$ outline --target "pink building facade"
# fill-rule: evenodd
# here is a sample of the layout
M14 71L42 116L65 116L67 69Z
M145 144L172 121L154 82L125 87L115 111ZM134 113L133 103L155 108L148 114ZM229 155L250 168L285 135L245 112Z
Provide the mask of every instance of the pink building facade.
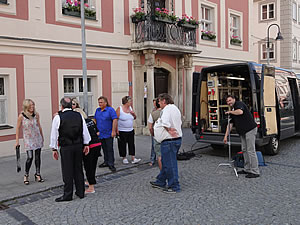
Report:
M134 108L137 114L136 126L136 133L146 133L147 116L152 109L152 99L162 92L167 92L172 96L182 112L185 127L189 125L191 116L192 73L206 66L252 60L250 37L251 29L250 23L251 19L252 1L227 0L223 1L217 0L206 1L202 0L88 0L84 1L89 5L86 18L87 60L89 115L93 115L98 105L97 100L100 95L106 96L113 107L118 107L121 103L121 98L126 95L134 96ZM45 141L45 148L48 148L50 131L53 114L59 110L59 99L64 96L77 97L81 102L83 99L81 49L81 38L80 17L69 9L65 0L50 0L40 1L18 0L0 0L0 80L0 155L14 155L13 148L15 141L15 129L18 115L22 110L22 102L24 98L30 98L35 101L37 110L41 115L41 123L44 131ZM170 14L180 17L184 14L199 21L199 29L188 27L177 22L160 21L153 17L156 8L167 8ZM147 16L140 21L133 21L132 16L136 7L141 7Z

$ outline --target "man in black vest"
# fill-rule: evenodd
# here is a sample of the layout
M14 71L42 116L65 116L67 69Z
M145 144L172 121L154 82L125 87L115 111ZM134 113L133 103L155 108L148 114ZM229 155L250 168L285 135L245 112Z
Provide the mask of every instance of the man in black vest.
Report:
M53 151L53 158L57 161L59 157L58 150L58 145L60 148L61 160L62 174L64 185L64 195L60 197L55 199L56 202L69 201L73 200L73 180L75 183L76 190L75 194L80 198L84 198L84 179L82 163L83 157L82 150L86 156L89 152L89 148L88 145L91 139L86 124L85 120L82 118L81 114L72 110L72 102L70 98L66 97L61 99L60 103L61 105L61 111L54 117L52 125L51 133L50 146Z
M260 176L258 165L258 161L255 148L255 142L257 131L257 125L254 120L249 110L245 104L241 101L236 101L235 96L228 96L226 99L227 104L232 108L232 110L224 113L231 116L232 120L236 127L236 131L239 135L241 139L241 146L244 158L244 170L238 171L238 174L246 174L246 178L256 178ZM230 123L229 130L227 125L226 132L224 138L224 143L227 144L227 137L234 124Z

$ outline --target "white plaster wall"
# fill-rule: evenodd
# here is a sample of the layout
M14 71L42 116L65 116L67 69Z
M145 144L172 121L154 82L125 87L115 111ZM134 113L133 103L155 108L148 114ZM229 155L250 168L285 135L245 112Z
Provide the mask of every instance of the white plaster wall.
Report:
M128 62L129 61L125 60L116 59L111 61L111 72L112 92L112 100L111 104L115 109L119 106L121 105L121 100L124 96L128 95L129 90L128 75Z
M43 131L44 137L44 148L49 148L50 129L52 122L51 98L50 73L50 56L32 55L24 55L24 74L25 98L29 98L33 100L36 105L36 109L40 115L40 120Z

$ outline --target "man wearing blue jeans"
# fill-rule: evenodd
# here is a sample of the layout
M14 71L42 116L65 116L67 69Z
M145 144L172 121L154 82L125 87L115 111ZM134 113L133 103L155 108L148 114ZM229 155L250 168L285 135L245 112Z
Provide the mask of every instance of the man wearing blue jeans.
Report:
M178 108L174 104L172 97L165 93L158 96L160 107L162 108L161 117L160 117L162 125L167 132L164 139L162 140L161 145L162 169L157 177L155 182L150 182L153 188L158 188L163 189L163 192L168 193L173 193L180 192L180 188L178 176L177 153L180 148L182 139L181 120L181 114ZM156 134L154 131L154 139ZM165 185L168 184L168 186Z
M108 101L106 97L102 96L98 98L99 108L98 107L95 113L95 118L97 127L100 133L99 137L101 142L101 146L103 150L104 156L104 163L103 163L98 167L109 167L109 168L112 172L116 172L116 168L114 166L114 159L113 138L116 136L117 122L118 117L115 111L108 103Z

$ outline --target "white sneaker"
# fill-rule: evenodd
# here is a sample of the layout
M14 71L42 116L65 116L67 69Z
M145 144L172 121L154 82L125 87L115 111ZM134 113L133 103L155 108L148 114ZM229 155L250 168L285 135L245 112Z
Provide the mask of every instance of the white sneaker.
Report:
M127 158L123 159L123 164L128 164L130 162L126 159Z
M132 164L133 164L137 163L141 161L141 159L139 159L135 158L132 162Z

